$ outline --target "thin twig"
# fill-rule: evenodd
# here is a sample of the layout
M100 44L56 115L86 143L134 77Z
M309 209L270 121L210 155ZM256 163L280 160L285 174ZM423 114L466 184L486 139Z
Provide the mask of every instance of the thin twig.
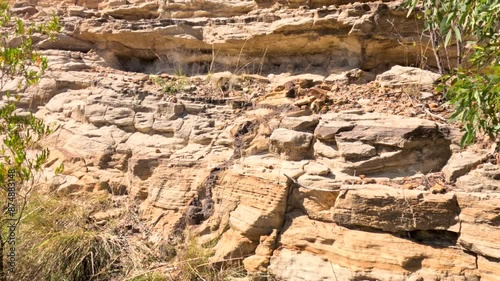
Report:
M447 121L444 117L440 116L429 111L425 106L426 105L422 105L422 108L425 113L432 117L440 120L446 123Z

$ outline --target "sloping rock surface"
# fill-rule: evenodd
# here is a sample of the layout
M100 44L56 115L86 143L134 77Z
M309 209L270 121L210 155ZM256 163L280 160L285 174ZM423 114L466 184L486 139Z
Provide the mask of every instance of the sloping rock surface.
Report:
M29 1L16 7L34 22L46 19L55 8L65 28L56 41L39 38L35 41L49 59L51 70L44 75L39 86L20 91L13 83L3 90L19 94L19 107L34 110L37 116L62 128L44 142L52 151L46 170L48 190L64 195L85 197L89 192L99 192L112 196L125 196L136 208L148 231L136 235L146 243L168 242L182 244L184 230L198 236L201 242L217 242L210 262L218 264L240 259L250 275L275 280L500 280L499 168L488 154L457 150L450 129L437 115L449 116L451 109L440 103L441 96L431 89L437 74L411 67L421 55L421 23L415 18L406 18L406 11L398 9L399 1L225 1L213 0L195 1L87 0L57 1ZM53 169L63 162L65 169L61 175L54 175ZM97 214L99 221L121 214L109 211L110 216ZM427 54L427 65L433 66L432 54Z

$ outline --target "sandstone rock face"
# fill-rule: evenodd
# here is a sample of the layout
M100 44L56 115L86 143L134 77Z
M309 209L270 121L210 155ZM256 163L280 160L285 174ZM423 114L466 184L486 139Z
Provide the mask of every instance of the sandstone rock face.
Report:
M499 220L500 218L500 210L499 208L500 198L497 193L490 196L486 196L482 194L466 194L460 193L457 194L459 205L461 209L460 217L461 223L461 230L458 239L458 243L464 247L484 257L496 260L500 259L500 248L497 240L500 230Z
M440 170L451 154L449 147L450 143L446 138L446 131L439 127L436 123L417 119L402 119L396 116L373 113L371 114L329 114L324 116L315 131L316 138L337 151L345 161L344 171L349 173L386 175L397 171L406 170L409 174L416 171L427 172ZM319 154L330 156L334 152L324 152L325 148L320 148Z
M298 160L306 158L309 154L313 135L309 133L304 133L280 128L275 130L270 137L271 145L270 150L277 154L282 156L286 159L293 160Z
M383 230L389 232L423 230L446 230L459 222L458 216L460 211L455 194L436 195L421 191L415 190L399 190L384 186L370 185L366 185L349 191L344 195L339 197L333 211L333 220L340 225L349 226L360 226Z
M386 233L376 232L368 233L364 231L352 230L333 224L310 220L305 216L297 212L290 214L280 241L282 246L276 251L271 259L270 271L280 280L335 280L335 276L340 280L358 280L362 279L391 280L404 280L416 276L427 278L443 275L468 280L474 280L476 267L474 257L451 249L433 247L429 245L412 243L404 237L400 238ZM437 257L432 252L439 253Z
M481 154L476 154L466 151L465 152L454 154L449 160L447 164L443 169L443 171L445 178L448 182L454 182L458 178L466 174L476 166L487 158L485 153Z
M473 192L498 193L500 190L500 169L497 165L485 164L483 167L473 171L469 174L463 176L458 179L456 185L460 188L466 191Z
M278 115L273 108L234 108L232 101L243 97L228 97L223 102L186 87L187 94L176 93L174 98L159 91L159 87L142 75L113 72L94 83L71 82L61 75L41 85L53 96L37 114L47 121L62 124L63 130L46 141L53 149L51 165L65 164L65 174L51 179L50 188L61 194L75 195L98 191L127 196L136 202L141 216L151 230L167 241L176 241L185 228L198 234L201 241L218 241L211 262L218 263L241 259L249 275L258 278L264 275L280 280L426 280L437 276L465 280L490 279L498 273L498 205L495 166L488 164L457 179L457 193L441 186L444 193L432 194L436 184L429 184L431 172L438 171L447 163L451 153L446 127L428 120L385 114L356 111L297 116ZM409 190L396 183L401 179L426 179ZM311 81L293 79L294 83L315 87ZM94 77L84 72L75 71L71 77ZM67 81L64 87L52 86L54 81ZM194 78L187 83L200 83ZM480 177L489 180L479 182Z
M37 116L62 128L44 142L52 151L46 170L48 190L62 195L84 196L93 191L123 198L137 209L137 214L148 230L137 235L146 242L182 243L184 234L197 235L202 244L217 241L210 263L226 265L240 260L251 278L274 280L497 280L500 275L499 207L500 169L488 154L451 150L450 128L413 104L436 104L434 114L448 114L431 87L438 74L402 65L420 56L419 24L391 1L189 1L95 0L57 1L41 0L29 4L38 10L32 20L41 20L55 6L66 28L55 42L40 39L37 43L52 66L39 85L20 92L14 82L1 90L11 90L20 95L19 106L36 109ZM100 221L121 215L122 207L97 213L93 219ZM52 170L62 163L65 171L56 177ZM416 93L408 98L408 88Z
M65 35L72 40L61 40L44 47L86 51L96 48L113 56L124 69L150 71L182 69L184 73L195 74L200 71L228 70L233 65L243 66L246 70L258 68L271 72L297 71L301 69L322 71L326 76L339 70L343 72L355 68L366 70L389 64L416 63L421 51L428 42L422 42L413 18L406 18L406 13L398 10L398 3L370 3L371 1L267 1L265 5L259 1L225 1L217 0L195 1L177 1L107 1L100 3L96 1L85 1L79 4L87 8L83 10L72 7L67 11L73 20L64 21L68 27ZM429 49L427 64L433 65L432 55ZM357 74L353 74L352 80L363 79ZM418 42L415 44L398 44L402 42ZM90 43L86 48L80 42ZM300 6L309 8L296 9Z

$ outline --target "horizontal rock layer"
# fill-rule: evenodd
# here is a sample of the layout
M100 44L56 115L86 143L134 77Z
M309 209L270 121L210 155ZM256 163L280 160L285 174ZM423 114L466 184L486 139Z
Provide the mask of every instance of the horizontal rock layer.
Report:
M46 173L49 179L47 188L58 193L85 196L87 192L103 192L116 196L127 195L148 227L148 240L176 241L187 228L203 242L217 242L213 263L242 259L248 273L283 280L497 280L500 275L499 222L499 170L482 155L468 152L454 153L449 127L432 120L414 101L438 103L439 97L428 91L439 75L411 67L395 66L385 72L391 65L420 63L421 48L420 23L398 8L399 3L366 1L233 1L103 1L87 0L55 2L44 0L16 12L35 15L33 19L42 20L51 6L58 8L65 28L56 41L35 40L52 66L38 87L19 92L14 82L0 90L18 93L21 108L39 108L36 115L51 123L60 124L62 129L45 141L52 151ZM277 72L311 72L303 75L238 75ZM121 72L116 68L149 73L176 72L177 76ZM63 162L66 170L56 177L50 170ZM406 106L405 110L381 113L372 110ZM211 75L188 78L181 76L206 72ZM368 92L362 99L358 97L353 88ZM106 221L106 216L97 213L95 218ZM214 73L221 69L235 72ZM431 53L427 65L433 66Z
M109 4L101 3L97 10L94 4L87 4L89 11L70 6L67 11L72 17L63 19L66 31L54 42L44 41L39 44L42 48L86 51L95 50L113 67L135 71L144 71L151 73L174 71L192 75L202 73L226 70L250 73L289 72L303 71L329 74L336 71L360 68L365 70L378 69L397 64L420 64L422 50L428 50L425 56L427 65L434 65L433 56L417 30L422 28L421 23L413 17L406 19L406 12L399 9L399 3L362 3L351 1L290 1L285 5L279 4L266 8L271 3L255 3L251 1L207 1L168 1L165 5L152 1L125 4L115 1ZM292 9L298 6L304 6L298 9Z

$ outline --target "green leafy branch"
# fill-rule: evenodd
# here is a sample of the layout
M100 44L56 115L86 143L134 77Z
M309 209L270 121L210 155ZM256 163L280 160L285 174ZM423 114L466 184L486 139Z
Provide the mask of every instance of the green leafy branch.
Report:
M464 146L470 144L476 140L479 132L485 133L492 139L497 141L500 133L500 91L499 87L500 67L500 3L496 0L444 0L440 1L428 0L404 0L403 6L409 8L408 16L419 9L419 15L424 19L425 31L429 35L440 73L445 74L440 80L439 90L445 93L445 97L450 104L454 106L456 111L452 116L451 120L460 122L464 125L465 133L460 143ZM453 68L450 56L450 49L453 43L456 48L457 60ZM449 72L445 73L444 63L447 63Z
M24 78L17 87L30 86L38 83L41 76L48 67L48 61L35 48L33 41L33 35L40 35L47 36L53 41L62 28L58 18L54 14L49 22L38 24L27 24L21 19L12 17L7 0L0 0L0 31L2 38L0 41L0 90L2 90L7 82L12 80L16 77L20 76Z

